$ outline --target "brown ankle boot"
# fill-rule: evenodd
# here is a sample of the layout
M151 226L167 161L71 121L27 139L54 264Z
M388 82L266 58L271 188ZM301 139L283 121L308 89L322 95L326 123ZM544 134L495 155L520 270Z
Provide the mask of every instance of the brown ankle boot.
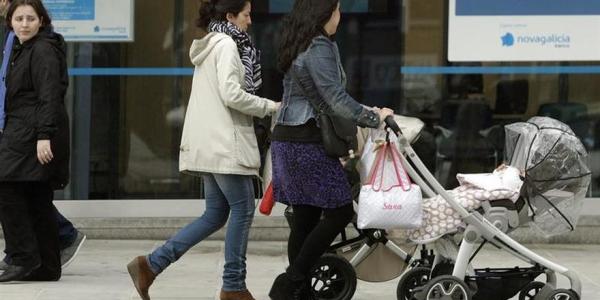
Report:
M251 294L248 290L238 291L229 291L231 292L221 290L220 295L220 300L255 300Z
M156 276L151 270L149 266L145 256L138 256L131 261L127 266L128 271L133 281L135 287L142 300L150 300L149 289L153 282Z

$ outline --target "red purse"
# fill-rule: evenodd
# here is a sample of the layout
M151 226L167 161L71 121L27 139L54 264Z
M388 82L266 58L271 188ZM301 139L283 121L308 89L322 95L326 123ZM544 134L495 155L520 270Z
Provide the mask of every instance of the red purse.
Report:
M262 198L259 207L260 214L261 213L265 215L270 215L273 207L274 207L275 203L275 199L274 198L272 182L270 182Z

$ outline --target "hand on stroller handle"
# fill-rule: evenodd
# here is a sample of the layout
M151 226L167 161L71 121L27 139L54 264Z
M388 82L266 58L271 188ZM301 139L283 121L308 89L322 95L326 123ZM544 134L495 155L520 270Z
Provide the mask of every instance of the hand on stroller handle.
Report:
M401 130L399 126L395 121L393 117L394 116L387 116L384 120L386 127L390 128L396 135L402 134Z

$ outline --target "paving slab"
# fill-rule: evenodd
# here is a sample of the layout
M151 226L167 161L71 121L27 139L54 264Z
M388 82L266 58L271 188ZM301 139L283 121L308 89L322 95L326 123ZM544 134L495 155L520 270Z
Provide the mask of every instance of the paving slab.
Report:
M63 276L59 282L41 283L19 282L0 285L0 300L125 300L140 299L132 285L125 266L133 257L148 253L163 241L117 240L87 240L75 261L63 271ZM193 248L184 256L159 276L151 289L151 295L153 300L209 300L218 299L221 282L220 276L223 268L223 241L206 241ZM577 272L582 279L584 300L593 300L600 299L600 245L582 245L534 244L527 246L534 251ZM250 290L258 300L268 300L267 293L275 276L283 271L286 265L285 242L250 242L248 250L248 276L247 283ZM357 291L353 299L362 300L387 299L394 300L398 278L387 282L376 283L358 282ZM519 261L508 254L487 246L476 258L475 263L476 267L511 267L519 264ZM559 277L559 283L566 287L566 279Z

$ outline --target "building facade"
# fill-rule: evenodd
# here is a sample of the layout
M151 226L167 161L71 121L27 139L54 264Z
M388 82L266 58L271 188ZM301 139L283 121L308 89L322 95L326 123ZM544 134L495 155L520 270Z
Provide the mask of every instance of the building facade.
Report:
M589 151L593 178L589 198L598 196L600 160L600 67L599 61L497 62L471 62L453 63L448 61L448 2L435 0L342 0L342 21L336 37L348 78L348 92L362 104L391 107L399 114L420 118L426 123L417 151L442 184L449 188L456 185L456 172L489 172L504 160L504 125L539 115L552 116L570 125ZM202 180L178 173L178 152L184 114L191 87L192 66L187 53L191 42L203 34L193 25L200 5L198 0L139 0L134 2L134 38L132 42L69 42L68 57L71 76L67 103L72 123L72 183L56 197L65 200L142 200L202 199ZM262 53L263 85L260 95L273 99L282 99L282 75L276 68L276 49L281 19L293 0L254 0L253 5L251 34ZM586 72L570 72L572 66L585 67ZM530 67L528 72L523 72L522 67ZM269 124L267 119L256 124ZM257 197L261 194L257 183Z

